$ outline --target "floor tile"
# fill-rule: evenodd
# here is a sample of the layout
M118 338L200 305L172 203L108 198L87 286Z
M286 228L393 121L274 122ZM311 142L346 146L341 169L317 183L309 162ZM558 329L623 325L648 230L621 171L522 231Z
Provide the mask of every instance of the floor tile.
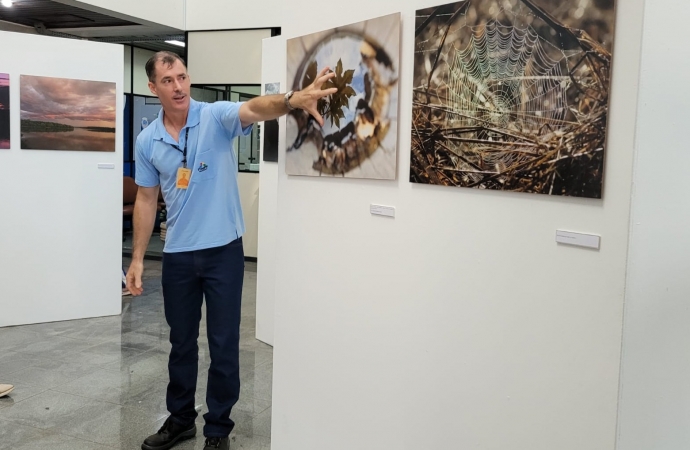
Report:
M39 337L39 334L28 331L22 330L22 327L11 327L7 328L0 328L0 353L11 351L15 351L17 349L22 349L26 346L35 343Z
M65 435L87 440L112 447L119 446L126 440L126 436L133 433L148 431L151 426L159 419L158 415L146 414L139 410L106 403L97 403L88 405L64 417L64 419L59 421L53 430Z
M122 347L119 352L113 351L112 347L106 345L105 349L101 352L99 348L94 348L105 344L98 344L81 352L76 352L66 355L61 358L62 361L77 364L89 364L95 366L103 366L121 363L141 355L146 352L143 351Z
M156 378L167 376L168 370L168 365L169 353L155 349L150 351L134 355L130 357L124 358L120 361L103 366L104 369L112 371L134 374Z
M93 345L94 344L111 340L120 336L122 331L121 323L113 324L108 324L94 321L85 326L75 329L69 330L62 334L63 337L79 340L83 340L87 341Z
M22 330L36 333L48 337L61 336L67 333L73 333L83 328L91 327L93 322L91 319L85 319L81 320L74 320L27 325L21 327Z
M46 430L53 428L59 423L64 422L65 418L73 415L80 409L88 405L98 403L93 400L68 394L51 391L46 391L42 393L7 408L0 409L0 420L4 420L14 422L22 425L29 426Z
M256 418L251 415L241 412L237 411L233 411L231 417L235 423L235 427L233 431L238 434L246 436L253 436L255 428L255 422Z
M241 396L238 402L233 409L233 411L242 412L247 414L253 417L256 417L271 407L272 404L270 400L265 400L253 398L246 396Z
M62 385L94 372L98 368L91 365L57 361L51 360L43 360L32 366L15 373L13 376L20 380L23 384L39 388L48 389Z
M26 355L41 359L59 360L63 357L71 353L81 351L90 347L94 344L87 341L72 339L60 336L49 337L37 334L38 338L34 341L26 344L21 348L21 352Z
M135 332L126 332L128 333L123 333L117 338L112 340L111 342L119 343L122 348L129 348L145 352L151 350L158 348L167 342L167 336L165 339Z
M38 438L43 434L42 430L36 428L18 424L0 419L0 449L13 449L25 442L31 442Z
M157 382L148 386L131 392L122 399L122 405L129 407L135 408L153 416L157 416L161 418L169 414L167 409L166 400L167 384L162 382Z
M12 380L11 384L15 385L15 389L8 396L0 398L0 407L7 407L15 405L20 402L28 399L46 391L48 389L24 384L24 382Z
M0 420L0 450L44 450L48 449L53 450L108 450L112 448L95 443L78 439L57 433L48 431L43 431L38 429Z
M272 409L270 407L253 419L253 435L256 436L271 437L271 419Z
M0 358L0 380L6 380L8 383L12 374L31 366L39 361L41 359L15 352L5 352Z
M247 376L243 381L241 388L241 395L268 401L272 401L272 362L263 365L256 371Z
M134 374L110 371L102 369L72 382L64 384L53 389L56 391L80 396L121 405L127 404L131 397L139 395L143 392L154 389L162 384L159 380Z

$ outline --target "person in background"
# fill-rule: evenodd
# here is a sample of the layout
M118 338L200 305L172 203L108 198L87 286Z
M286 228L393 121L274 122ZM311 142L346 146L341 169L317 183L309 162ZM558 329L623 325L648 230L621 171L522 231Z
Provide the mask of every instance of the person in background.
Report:
M191 83L184 61L174 53L158 52L146 63L150 91L158 97L162 106L161 114L142 131L136 142L136 182L139 187L134 210L134 236L132 261L126 276L128 290L136 297L142 294L143 259L155 222L159 189L161 189L167 209L167 231L163 258L162 277L165 316L170 328L169 380L166 399L169 416L157 433L145 438L142 450L167 450L182 440L196 435L195 393L198 373L198 340L202 303L206 301L208 340L211 358L207 382L207 412L204 416L205 449L229 449L228 437L235 425L229 416L240 395L239 354L241 303L244 268L242 237L245 230L237 181L238 166L233 147L233 138L251 133L252 123L275 119L296 108L309 112L321 126L323 119L317 110L317 100L337 92L337 88L321 89L335 74L324 68L311 85L300 91L256 97L247 102L235 103L231 102L201 103L190 98Z
M14 389L14 386L9 384L0 384L0 398L8 396Z

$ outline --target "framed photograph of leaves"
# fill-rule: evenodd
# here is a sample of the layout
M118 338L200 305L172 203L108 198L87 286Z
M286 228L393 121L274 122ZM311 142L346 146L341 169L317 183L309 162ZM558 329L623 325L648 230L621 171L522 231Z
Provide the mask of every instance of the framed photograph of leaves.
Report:
M298 90L310 85L324 68L328 67L335 75L323 88L338 88L336 93L320 101L317 108L324 119L323 128L307 113L296 109L287 116L286 145L286 171L288 175L345 177L392 180L397 176L397 149L400 46L400 15L399 13L287 40L287 71L288 89Z

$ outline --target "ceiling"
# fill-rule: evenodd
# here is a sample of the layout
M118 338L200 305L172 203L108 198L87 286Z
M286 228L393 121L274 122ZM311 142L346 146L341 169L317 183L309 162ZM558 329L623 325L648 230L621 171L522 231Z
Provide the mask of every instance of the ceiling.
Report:
M135 25L133 22L118 19L94 12L48 0L14 0L12 7L0 7L0 20L29 26L33 26L37 23L43 23L47 29L60 28Z
M124 18L120 15L110 14L105 10L93 11L72 5L50 0L13 0L13 5L9 8L0 6L0 20L26 27L30 27L34 31L44 35L91 40L105 42L127 44L153 51L167 50L181 54L185 50L181 47L165 43L166 39L184 41L184 33L180 30L162 26L153 26L149 23L138 23L136 18Z

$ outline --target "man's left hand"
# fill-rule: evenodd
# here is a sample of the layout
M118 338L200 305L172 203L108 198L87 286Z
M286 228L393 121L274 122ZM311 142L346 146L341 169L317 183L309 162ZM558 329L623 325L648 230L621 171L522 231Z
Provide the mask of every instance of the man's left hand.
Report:
M313 83L303 90L295 92L290 100L290 104L295 108L303 109L316 119L320 126L323 126L323 118L317 109L318 100L322 98L336 93L339 89L333 88L323 90L322 87L327 81L335 77L335 73L331 71L329 67L325 67L318 75Z

